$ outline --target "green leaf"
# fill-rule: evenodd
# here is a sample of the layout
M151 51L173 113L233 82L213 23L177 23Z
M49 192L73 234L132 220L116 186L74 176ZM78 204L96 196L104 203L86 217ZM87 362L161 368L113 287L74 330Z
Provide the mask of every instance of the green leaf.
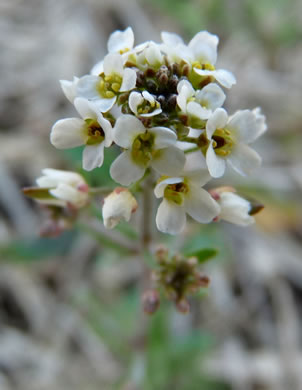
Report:
M15 240L8 244L0 247L0 254L1 258L14 261L23 262L36 261L51 257L52 256L58 256L63 255L67 253L71 245L73 240L76 236L76 233L74 231L64 232L61 236L54 238L43 238L37 237Z

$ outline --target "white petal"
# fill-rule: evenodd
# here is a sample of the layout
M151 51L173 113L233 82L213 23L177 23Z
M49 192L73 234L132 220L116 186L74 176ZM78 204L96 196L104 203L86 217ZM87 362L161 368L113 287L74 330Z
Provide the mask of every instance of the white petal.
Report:
M174 234L178 234L184 229L186 222L186 217L183 205L182 207L175 204L164 199L161 203L158 209L156 216L156 223L158 230L164 233Z
M195 35L191 40L188 45L190 48L195 47L201 44L203 44L207 45L211 47L215 50L217 50L217 45L218 47L219 40L218 36L210 33L206 31L201 31Z
M239 142L250 143L254 141L262 134L263 130L262 126L259 126L256 115L252 111L248 110L239 110L231 117L227 127L235 133Z
M117 119L115 126L113 130L113 139L116 144L122 147L127 148L131 147L134 140L137 135L145 132L145 128L140 120L135 117L131 115L123 115Z
M83 145L87 139L87 135L85 131L85 127L86 123L82 119L76 118L70 118L64 119L58 121L53 125L50 136L50 141L56 148L61 149L65 149L77 147Z
M212 179L207 169L197 169L186 171L184 168L184 174L188 181L194 185L199 187L203 186Z
M134 36L133 31L131 27L129 27L123 31L118 30L111 34L108 40L107 47L109 52L111 53L123 51L126 49L132 49L134 44Z
M201 70L203 69L194 68L194 72L202 76L211 76L215 78L220 84L226 88L230 88L232 85L236 84L236 80L234 76L231 72L222 69L218 70Z
M115 105L110 109L110 113L116 120L123 115L121 110L121 106Z
M72 104L76 96L77 84L77 83L79 79L80 78L74 77L73 81L61 80L60 79L60 84L63 91L68 100L69 100Z
M121 155L117 157L110 167L110 174L113 179L117 182L123 185L128 186L133 183L139 180L144 174L145 168L138 165L133 162L130 152L124 151Z
M188 171L189 172L193 172L199 170L202 172L208 172L208 170L205 157L204 156L201 152L202 151L196 151L186 155L186 162L184 167L184 171L187 176ZM201 187L204 184L200 184Z
M201 105L205 105L203 104L206 103L206 107L213 111L217 108L221 107L222 106L224 102L226 97L223 91L218 85L214 83L211 83L207 85L201 90L196 93L196 97L197 101L199 101Z
M177 45L180 44L184 44L183 39L178 35L177 34L163 31L162 33L161 31L161 37L163 42L168 45L172 46L172 47Z
M109 99L101 98L99 96L98 100L94 100L94 103L96 107L100 112L104 113L109 111L114 105L116 101L117 97L115 95L114 97Z
M185 163L185 156L182 150L172 146L157 151L156 158L152 159L151 165L155 170L164 175L170 175L168 176L178 175L182 169Z
M225 169L226 164L224 159L216 155L216 154L213 148L212 143L214 141L211 141L206 154L206 160L209 171L211 176L215 178L218 178L224 175Z
M151 117L159 114L163 111L162 110L161 108L158 108L153 111L149 113L143 114L138 115L141 117Z
M147 61L151 66L155 66L160 65L163 61L163 56L160 51L159 46L156 44L151 42L149 46L144 50L145 57Z
M177 92L180 93L182 92L180 91L184 88L189 92L187 96L190 97L195 93L195 91L191 84L188 80L184 79L182 81L181 79L177 85Z
M199 222L204 223L208 223L212 221L220 212L220 208L218 204L212 197L209 193L202 188L195 187L191 186L190 190L185 199L185 208L187 213L194 219Z
M99 76L100 74L104 72L104 60L101 60L101 61L94 65L90 72L91 75L95 75Z
M204 43L198 43L200 44L190 47L193 51L194 55L194 59L201 63L208 63L212 65L216 64L217 56L217 49Z
M98 99L100 98L99 94L97 90L97 86L101 79L97 76L93 75L87 75L80 78L77 83L77 90L76 92L77 96L92 100Z
M126 68L123 73L123 79L122 84L120 88L120 92L129 91L136 87L136 72L134 69Z
M81 184L85 184L85 182L82 176L74 172L67 171L54 169L50 168L46 168L41 171L44 176L43 176L37 179L36 181L39 187L44 187L48 188L55 187L60 183L64 182L65 183L76 187L76 186Z
M105 75L115 74L114 73L122 76L123 72L123 60L121 55L116 53L109 53L104 59L104 71Z
M208 119L209 118L211 114L211 110L209 110L201 106L199 103L195 102L189 102L187 106L187 113L191 116L196 117L202 120Z
M103 219L105 227L110 229L114 228L117 224L123 220L129 221L133 212L135 212L138 206L136 199L133 196L130 191L125 188L118 187L105 198L102 210Z
M154 127L149 129L150 133L151 133L155 135L155 139L154 144L155 149L160 149L171 145L175 145L177 139L177 135L173 132L175 131L168 129L170 128L162 127Z
M76 109L83 119L96 119L97 117L97 112L98 112L97 108L93 103L93 102L87 100L87 99L80 97L79 97L75 99L74 104L74 105Z
M155 102L155 99L152 94L151 94L147 91L143 91L142 94L143 98L149 102L151 104Z
M180 177L169 177L168 179L162 180L158 183L157 184L154 190L154 193L157 198L160 198L164 196L164 191L167 185L172 184L180 183L183 182L184 178Z
M251 174L253 170L259 168L261 164L261 158L255 150L244 144L239 144L233 149L232 154L229 155L227 160L235 171L244 176L245 175Z
M236 84L236 80L234 76L231 72L228 71L223 69L219 69L219 70L214 71L214 76L215 78L220 84L226 88L231 88L232 86L232 85Z
M257 126L259 127L258 132L258 137L262 135L267 129L266 119L265 114L264 116L261 112L261 110L258 106L257 108L253 109L253 112L256 117Z
M177 99L177 103L180 108L183 112L186 112L187 102L189 98L193 96L195 92L190 82L186 80L182 80L178 83L177 88L178 94Z
M133 113L137 115L137 106L143 103L144 99L141 93L134 91L135 92L131 92L131 93L128 100L129 107Z
M103 117L101 113L98 113L97 118L98 123L99 123L103 130L105 135L104 146L107 147L111 146L111 145L113 141L113 130L111 124L108 120Z
M226 125L228 120L228 116L226 111L222 108L217 108L207 121L206 128L206 132L208 139L211 139L216 129L220 128L224 128Z
M232 192L224 192L220 194L219 203L221 207L221 211L219 215L219 218L232 223L243 226L246 226L254 223L254 218L248 214L251 208L251 204L245 199Z
M73 204L77 206L83 205L83 203L85 203L87 199L87 194L79 191L69 185L68 185L64 183L60 183L57 188L53 189L49 191L52 195L59 199L64 200Z
M90 171L94 169L95 168L99 167L103 164L104 156L104 142L101 142L101 143L93 145L86 145L83 151L83 167L86 171Z

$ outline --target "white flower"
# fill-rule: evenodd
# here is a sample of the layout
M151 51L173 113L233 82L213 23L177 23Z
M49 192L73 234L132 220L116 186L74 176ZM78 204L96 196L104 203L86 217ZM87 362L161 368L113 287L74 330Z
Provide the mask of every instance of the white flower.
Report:
M160 46L162 50L167 56L169 62L174 63L180 63L184 61L189 63L192 56L190 49L186 46L182 38L178 35L174 33L165 32L161 32L161 37L163 42Z
M86 182L82 176L77 173L49 168L42 170L43 176L37 179L36 182L41 189L48 189L48 193L54 198L47 197L45 200L41 199L36 199L40 203L50 205L55 205L64 207L71 205L76 208L80 208L86 205L89 199L89 193L88 195L89 188Z
M98 111L94 104L82 98L77 98L74 103L77 110L83 119L77 118L68 118L57 121L52 128L50 136L51 143L58 149L65 149L72 148L83 145L86 145L83 151L83 168L88 171L100 166L103 164L104 154L104 147L109 147L112 143L112 127L109 121L102 116Z
M131 216L137 209L138 205L136 200L128 189L121 187L117 187L115 190L106 197L105 196L102 212L104 224L106 228L111 229L115 227L119 223L123 220L128 221L130 220Z
M164 57L160 49L160 45L159 45L152 41L151 41L147 43L139 46L134 50L135 60L136 65L138 68L143 70L149 67L151 67L154 69L159 69L162 64L163 66L164 62Z
M226 166L226 161L236 171L242 175L250 174L252 170L260 166L261 162L260 156L251 148L247 145L253 142L264 132L266 128L264 120L264 116L260 115L258 111L253 111L247 110L237 111L235 114L228 118L227 112L221 108L217 108L207 121L206 130L199 138L198 144L205 156L208 168L211 176L216 178L220 177L224 174Z
M214 190L215 193L214 198L220 206L221 210L218 216L218 218L234 224L242 226L246 226L251 224L255 222L254 218L250 214L252 207L251 203L238 195L234 191L228 190L218 190L216 191Z
M131 27L129 27L122 31L118 30L112 33L109 38L108 41L107 46L109 54L110 53L117 53L122 54L129 51L133 48L134 42L134 35L133 31Z
M142 93L134 91L130 94L128 103L131 110L136 116L147 117L148 117L154 116L159 114L163 111L160 107L160 105L150 93L146 91L143 91Z
M217 80L224 87L229 88L236 83L234 75L229 71L222 69L216 70L215 65L217 58L217 49L219 38L215 35L211 34L206 31L201 31L193 37L187 47L183 42L182 38L176 34L172 34L164 31L161 36L164 43L163 50L168 54L168 58L173 62L178 62L185 61L191 65L195 73L201 76L210 76Z
M116 53L110 53L105 57L103 65L103 72L99 75L86 75L79 79L77 85L77 96L83 97L89 100L93 100L101 112L106 112L110 110L116 102L117 96L119 93L132 90L136 84L136 71L133 69L123 67L123 59L121 55Z
M225 100L225 95L221 88L217 84L213 83L208 84L201 90L195 91L191 84L188 80L182 80L178 83L177 88L178 94L177 99L177 103L183 113L187 114L190 116L195 117L201 120L208 119L212 112L217 108L221 107Z
M164 198L157 211L156 220L157 228L164 233L174 234L178 234L184 229L186 222L186 213L188 213L192 218L201 223L209 223L220 213L220 207L208 192L201 187L207 183L210 179L208 172L204 170L188 169L185 167L184 171L177 177L162 178L156 186L154 191L157 198Z
M155 127L146 129L139 119L131 115L125 115L117 119L114 129L113 138L115 143L125 149L119 157L111 164L110 173L114 180L124 185L129 185L138 180L143 176L146 169L150 166L160 173L169 175L178 173L183 167L185 160L184 152L175 147L177 136L172 130L164 127Z
M128 27L123 31L118 30L112 33L109 38L107 43L108 53L118 53L122 55L124 64L129 53L133 49L134 41L134 34L132 28ZM92 68L90 73L93 75L99 75L104 72L104 60L99 62Z
M226 70L222 69L216 70L214 65L215 65L217 58L217 49L219 38L215 35L211 34L206 31L201 31L194 36L190 42L188 46L192 53L191 61L193 68L194 72L201 76L211 76L219 82L223 87L230 88L236 81L234 75L230 72Z
M75 101L73 100L77 97L76 96L77 85L79 78L74 76L73 81L64 80L60 80L60 84L63 91L68 100L72 103Z

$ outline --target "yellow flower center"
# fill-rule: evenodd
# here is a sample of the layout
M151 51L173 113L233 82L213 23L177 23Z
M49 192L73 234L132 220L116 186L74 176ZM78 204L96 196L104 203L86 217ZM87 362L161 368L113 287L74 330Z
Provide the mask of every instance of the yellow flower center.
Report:
M184 202L185 196L189 191L189 187L185 179L183 182L172 184L167 185L164 192L164 197L168 200L178 205L182 205Z
M207 70L214 71L215 67L212 65L208 63L202 63L198 61L196 61L192 63L192 69L189 75L189 80L195 89L200 89L207 85L208 84L214 81L214 77L212 76L203 76L199 75L193 70L194 68L203 70Z
M224 128L225 129L216 129L212 137L213 141L213 146L215 153L221 157L225 157L229 155L232 151L233 147L235 143L234 138L233 138L231 133L228 129ZM198 141L198 145L204 155L206 155L207 150L209 146L210 142L207 138L205 134L206 133L202 133L199 138Z
M100 77L100 81L97 86L97 90L100 95L104 98L110 99L117 95L120 89L122 82L122 78L119 74L113 73L107 76L103 73L98 77Z
M144 132L146 133L140 134L135 138L135 139L132 145L131 155L133 160L138 164L147 167L149 163L152 159L154 154L153 148L154 144L154 135L148 132Z
M88 138L86 142L87 145L92 145L101 143L104 140L105 136L104 132L102 128L98 122L94 119L87 119L85 120L86 124L86 129L88 137Z
M159 108L160 108L160 104L155 100L151 102L144 100L141 104L137 106L137 111L138 115L146 114L150 113Z

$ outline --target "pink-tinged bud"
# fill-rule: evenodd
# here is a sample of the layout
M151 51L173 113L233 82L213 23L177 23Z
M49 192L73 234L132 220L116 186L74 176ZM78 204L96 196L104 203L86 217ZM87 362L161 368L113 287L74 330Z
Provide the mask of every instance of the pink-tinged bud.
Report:
M126 188L121 187L117 187L114 191L109 194L104 200L102 211L103 218L104 224L106 228L111 229L115 227L119 223L123 220L128 221L130 220L131 216L137 209L138 205L136 200L129 190Z
M201 287L208 287L210 283L210 281L209 277L205 275L199 274L198 283L200 288Z
M89 188L88 184L84 183L82 183L77 186L77 190L82 192L87 193L89 192Z
M143 309L145 313L151 315L155 313L159 307L160 303L160 299L159 294L157 290L149 290L145 292L142 297L142 303Z
M181 313L186 314L190 311L190 305L186 298L184 298L176 302L176 306L177 310Z
M43 175L36 180L38 186L24 189L23 192L30 197L42 204L49 206L70 207L74 209L78 209L86 206L89 200L89 193L88 195L89 188L85 180L80 174L73 172L47 168L42 171Z
M229 187L225 186L216 188L209 191L212 196L217 202L220 206L221 210L219 215L214 219L215 222L220 220L224 220L231 223L243 226L249 225L253 223L255 219L251 216L256 212L254 211L258 212L264 207L261 205L257 205L258 207L253 208L253 204L248 200L238 195L233 187Z
M209 190L209 192L212 197L215 201L218 201L220 198L219 192L214 189L210 189L212 190Z

